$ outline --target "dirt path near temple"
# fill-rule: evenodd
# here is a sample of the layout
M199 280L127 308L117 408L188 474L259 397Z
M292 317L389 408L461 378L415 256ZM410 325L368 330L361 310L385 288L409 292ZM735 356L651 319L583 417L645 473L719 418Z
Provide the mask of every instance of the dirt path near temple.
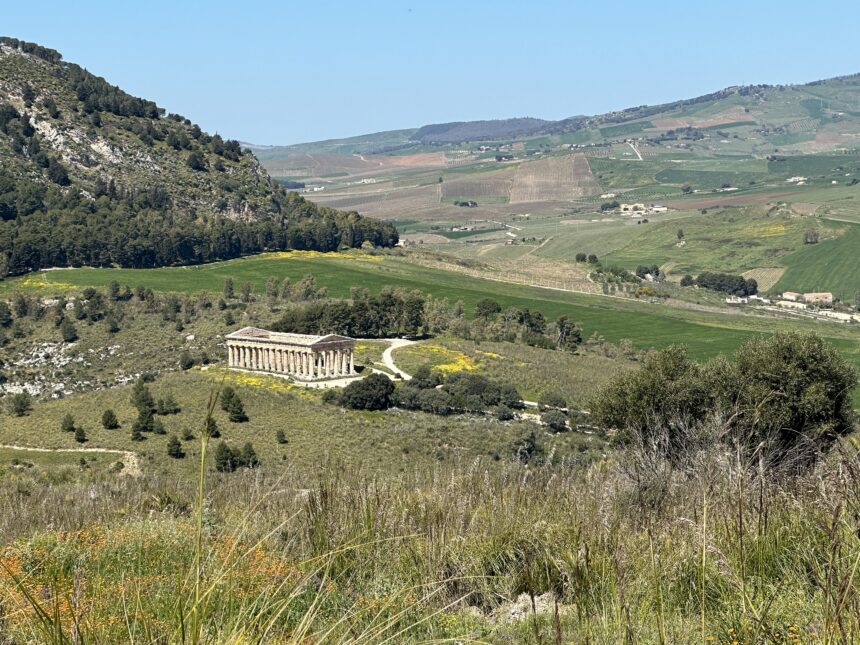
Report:
M101 453L122 455L124 467L121 474L136 477L142 475L142 471L140 467L138 455L133 452L116 449L96 448L41 448L28 446L9 444L0 444L0 449L4 449L35 452L50 453Z

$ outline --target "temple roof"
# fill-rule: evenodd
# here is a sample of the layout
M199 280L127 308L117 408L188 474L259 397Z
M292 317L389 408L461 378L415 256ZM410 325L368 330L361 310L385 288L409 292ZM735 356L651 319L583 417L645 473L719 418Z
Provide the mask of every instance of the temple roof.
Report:
M244 327L225 336L227 340L241 340L272 343L305 347L310 347L331 342L354 342L353 338L332 334L322 336L301 334L276 332L254 327Z

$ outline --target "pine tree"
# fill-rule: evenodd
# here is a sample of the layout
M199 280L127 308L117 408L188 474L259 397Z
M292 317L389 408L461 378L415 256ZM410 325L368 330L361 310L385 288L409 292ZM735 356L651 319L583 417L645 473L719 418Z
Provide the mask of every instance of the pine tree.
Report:
M238 459L236 453L223 441L221 441L216 448L214 455L215 468L220 472L231 472L235 471L238 465Z
M211 416L207 418L205 431L207 436L211 438L218 438L221 436L215 419Z
M130 439L137 442L145 440L144 439L136 423L132 430Z
M152 433L160 435L166 435L166 430L163 423L160 419L152 419Z
M140 412L145 410L152 411L155 409L153 398L143 379L142 378L137 380L133 388L131 396L131 404Z
M231 422L238 423L247 421L248 417L245 413L243 404L240 398L234 392L234 394L228 405L227 411L228 413L228 417Z
M224 286L224 300L231 300L235 298L233 278L229 277L225 279Z
M74 435L75 441L79 443L86 443L87 439L86 433L83 427L79 426L75 428Z
M256 468L260 463L252 444L248 442L243 445L241 456L241 464L249 468Z
M63 418L61 422L61 432L75 432L75 427L74 420L71 414L66 414Z
M181 443L175 435L171 435L167 443L167 452L168 456L176 459L180 459L185 457L185 453L182 448Z
M103 412L102 419L102 424L105 429L116 429L120 427L118 420L115 414L112 409L108 409Z

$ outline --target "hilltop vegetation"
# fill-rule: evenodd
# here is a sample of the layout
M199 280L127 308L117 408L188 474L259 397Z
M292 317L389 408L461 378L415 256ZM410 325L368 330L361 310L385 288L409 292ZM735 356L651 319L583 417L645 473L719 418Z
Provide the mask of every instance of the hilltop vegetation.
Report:
M265 249L303 248L329 251L363 244L392 245L398 238L393 227L347 213L315 206L273 182L251 153L242 150L238 142L206 133L182 115L166 114L151 101L133 97L77 65L63 62L59 52L5 37L0 46L0 278L49 266L86 265L154 266L193 263L232 257Z

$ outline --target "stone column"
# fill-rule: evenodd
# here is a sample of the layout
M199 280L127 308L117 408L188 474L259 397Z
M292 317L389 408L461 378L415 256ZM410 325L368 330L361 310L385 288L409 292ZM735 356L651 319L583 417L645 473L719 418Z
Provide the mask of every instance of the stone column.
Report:
M354 354L352 349L350 349L349 352L349 371L350 375L355 373L354 360Z
M241 368L247 368L247 349L244 345L239 347L240 355L240 361L239 363Z
M325 350L324 354L325 376L328 377L332 376L334 367L332 359L332 354L331 350Z
M341 375L342 369L342 363L339 348L331 351L332 357L332 371L333 375L337 376Z

